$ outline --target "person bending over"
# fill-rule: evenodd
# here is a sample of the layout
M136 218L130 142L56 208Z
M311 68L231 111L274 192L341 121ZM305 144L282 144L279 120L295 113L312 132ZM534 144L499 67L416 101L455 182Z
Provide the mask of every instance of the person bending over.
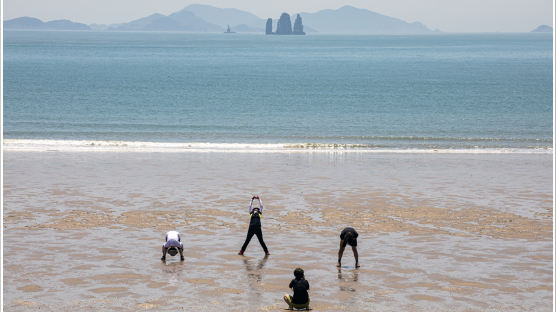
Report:
M338 254L338 260L337 267L341 267L341 261L344 250L348 243L352 248L355 260L355 266L356 268L360 267L358 261L357 241L358 233L352 227L347 227L343 229L340 235L340 248Z
M171 251L170 249L176 249L179 251L180 255L180 260L182 261L184 260L183 251L183 245L181 242L181 237L178 231L170 231L166 233L166 241L164 245L162 245L162 250L163 256L162 254L161 260L164 261L166 260L166 254L169 252L172 256L175 255L175 251Z
M307 280L305 280L304 273L303 269L297 267L294 271L295 280L294 278L290 283L289 286L293 291L293 298L290 294L285 294L283 298L288 305L290 310L293 310L293 308L310 310L309 305L310 301L308 293L309 288L309 284Z
M253 235L256 235L266 255L269 255L269 252L265 243L264 242L261 227L261 221L260 221L263 209L263 205L261 199L257 196L253 196L251 200L249 208L250 218L250 223L247 234L246 239L238 254L242 256L246 249ZM258 207L253 207L253 202L256 198L258 201Z

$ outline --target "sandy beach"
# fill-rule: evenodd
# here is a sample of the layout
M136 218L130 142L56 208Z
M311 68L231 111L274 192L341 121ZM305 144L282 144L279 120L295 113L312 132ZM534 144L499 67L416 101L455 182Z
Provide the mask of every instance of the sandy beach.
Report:
M65 151L39 152L4 150L4 311L282 311L288 306L281 300L296 267L302 267L311 286L311 306L314 311L552 311L553 277L553 215L552 154L409 154L340 152L314 153L232 153L218 152L184 153L69 152ZM256 193L264 199L263 233L271 255L265 258L257 239L252 240L244 256L236 255L247 233L249 198ZM360 269L355 269L352 251L346 248L342 269L335 268L340 232L345 226L353 226L359 233ZM185 262L171 256L166 263L160 261L160 247L168 230L180 230L185 246Z

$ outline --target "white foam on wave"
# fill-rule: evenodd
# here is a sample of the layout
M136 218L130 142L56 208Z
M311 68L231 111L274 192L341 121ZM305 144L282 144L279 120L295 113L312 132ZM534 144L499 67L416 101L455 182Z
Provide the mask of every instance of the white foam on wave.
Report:
M22 139L3 139L3 151L51 152L55 151L64 152L169 152L173 153L180 152L215 152L238 153L270 153L321 152L327 153L334 152L378 153L432 153L477 154L553 154L553 148L481 148L459 149L427 149L411 148L401 149L369 147L361 144L289 143L208 143L194 142L188 143L121 141L70 140L44 140Z

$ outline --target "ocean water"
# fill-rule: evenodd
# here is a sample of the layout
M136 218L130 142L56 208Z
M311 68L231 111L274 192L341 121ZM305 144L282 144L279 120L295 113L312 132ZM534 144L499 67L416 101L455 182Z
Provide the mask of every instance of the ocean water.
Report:
M223 145L228 144L282 144L290 148L338 148L364 150L426 150L435 149L458 150L553 150L553 65L552 34L447 34L414 36L340 36L334 35L274 36L235 34L4 31L3 73L4 77L4 138L12 142L109 141Z

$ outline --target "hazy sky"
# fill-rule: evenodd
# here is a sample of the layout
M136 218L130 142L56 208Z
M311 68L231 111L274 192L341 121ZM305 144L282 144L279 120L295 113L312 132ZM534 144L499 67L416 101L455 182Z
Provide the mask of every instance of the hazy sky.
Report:
M88 24L96 23L105 24L126 22L155 13L170 14L194 3L207 4L223 8L235 8L248 11L262 18L278 18L281 13L314 12L324 9L336 9L344 5L350 5L371 10L382 14L402 19L408 22L419 21L431 28L449 32L518 32L529 31L541 24L553 25L553 0L346 0L206 0L3 0L3 16L5 20L23 16L37 17L45 21L57 19L67 19Z

